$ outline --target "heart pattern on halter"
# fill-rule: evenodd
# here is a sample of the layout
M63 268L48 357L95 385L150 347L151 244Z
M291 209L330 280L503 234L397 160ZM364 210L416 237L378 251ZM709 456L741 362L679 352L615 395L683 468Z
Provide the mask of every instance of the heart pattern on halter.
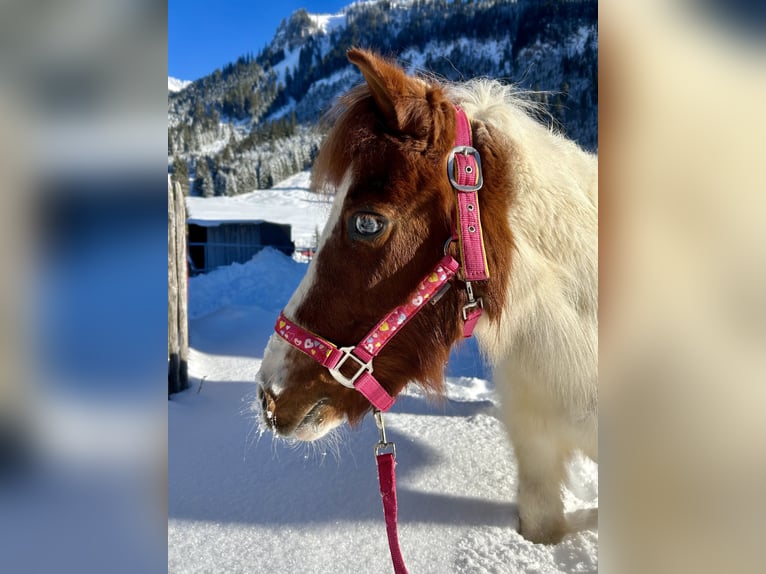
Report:
M446 269L441 263L426 277L421 281L406 303L396 308L384 318L364 341L363 348L374 356L387 341L396 333L398 328L408 321L412 316L418 312L423 303L433 296L435 284L446 281L454 272Z
M280 319L276 326L276 331L283 339L307 353L316 356L318 352L327 357L332 351L325 342L318 338L314 338L305 333L302 339L297 332L295 337L287 332L292 328L285 320Z

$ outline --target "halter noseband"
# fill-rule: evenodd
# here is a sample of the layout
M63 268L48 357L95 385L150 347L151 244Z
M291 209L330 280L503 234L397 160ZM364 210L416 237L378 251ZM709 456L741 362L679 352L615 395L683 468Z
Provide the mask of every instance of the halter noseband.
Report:
M396 400L386 391L373 375L373 360L385 346L428 302L435 304L449 288L449 282L461 267L453 257L447 254L445 245L445 255L421 281L405 302L386 315L355 347L340 347L294 323L281 312L275 326L276 333L293 346L325 367L337 382L362 393L376 409L386 412ZM462 262L462 273L469 301L462 309L464 337L470 337L483 311L482 299L474 297L471 282L489 278L481 228L477 193L483 184L479 152L472 147L471 128L466 114L459 106L455 106L457 127L455 147L449 153L447 165L449 180L456 193L456 213L453 235L447 242L458 240ZM340 370L346 366L345 373Z

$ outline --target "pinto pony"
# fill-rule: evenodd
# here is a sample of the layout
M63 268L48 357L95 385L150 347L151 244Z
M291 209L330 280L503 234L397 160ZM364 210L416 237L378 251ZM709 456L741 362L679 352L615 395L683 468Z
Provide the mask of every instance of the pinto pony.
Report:
M365 395L340 383L330 370L312 358L306 348L328 341L339 347L356 345L387 313L401 305L446 254L460 262L463 252L453 239L457 194L446 172L457 133L456 104L469 118L473 145L480 157L483 185L477 193L488 279L473 282L472 289L484 308L475 330L480 347L492 366L505 420L519 465L518 501L520 533L532 542L557 543L568 530L560 492L568 461L577 448L595 460L597 453L597 215L597 158L532 119L533 106L496 81L476 80L461 84L444 84L409 76L400 67L370 52L351 49L347 58L360 69L367 82L341 97L331 114L333 125L314 166L312 186L335 194L331 213L306 276L286 306L283 317L315 337L300 350L276 333L268 344L259 375L258 393L267 426L280 436L305 441L316 440L343 422L358 423L373 406ZM374 359L374 377L392 398L411 381L434 393L444 392L444 369L452 346L463 337L463 309L471 299L460 270L440 298L413 317ZM348 378L363 360L344 366Z

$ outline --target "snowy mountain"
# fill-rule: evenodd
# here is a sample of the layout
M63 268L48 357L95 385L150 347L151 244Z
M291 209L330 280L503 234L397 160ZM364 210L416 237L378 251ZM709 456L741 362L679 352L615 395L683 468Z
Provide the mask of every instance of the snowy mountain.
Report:
M194 174L193 195L234 195L269 186L312 165L322 138L319 120L338 95L362 80L360 76L344 57L350 46L369 47L381 53L391 55L413 72L425 72L455 81L483 75L509 81L530 92L530 98L547 104L555 126L590 150L597 147L597 52L598 40L596 0L478 0L473 2L371 0L353 3L336 14L311 14L302 8L281 23L270 43L257 55L247 54L189 85L182 91L168 94L168 162L186 160Z
M168 76L168 92L179 92L191 83L191 81L182 80Z

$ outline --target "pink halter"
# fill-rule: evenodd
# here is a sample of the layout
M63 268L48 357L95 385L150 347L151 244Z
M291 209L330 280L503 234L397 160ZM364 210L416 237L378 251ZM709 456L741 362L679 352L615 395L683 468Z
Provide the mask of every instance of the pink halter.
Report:
M385 346L409 321L426 303L436 303L446 289L442 289L455 274L459 267L457 261L447 254L422 281L404 303L389 313L354 347L339 347L300 327L288 319L281 313L275 327L277 333L286 341L327 368L335 380L346 387L355 389L360 392L378 409L385 412L393 405L394 400L373 376L372 360L382 351ZM347 375L340 371L347 362L352 367L345 372L354 374Z
M407 300L385 316L355 347L340 347L301 327L281 313L275 326L276 333L291 345L327 368L334 379L346 387L355 389L364 395L376 409L386 412L395 401L373 375L373 360L391 339L428 303L436 303L449 286L449 282L461 266L454 258L446 254L424 278ZM448 177L457 195L456 223L453 235L459 242L468 301L462 310L465 337L470 337L482 313L483 305L481 298L474 298L471 281L489 278L480 222L477 193L483 184L479 152L471 146L471 129L466 114L459 106L455 106L457 122L456 145L448 156Z

